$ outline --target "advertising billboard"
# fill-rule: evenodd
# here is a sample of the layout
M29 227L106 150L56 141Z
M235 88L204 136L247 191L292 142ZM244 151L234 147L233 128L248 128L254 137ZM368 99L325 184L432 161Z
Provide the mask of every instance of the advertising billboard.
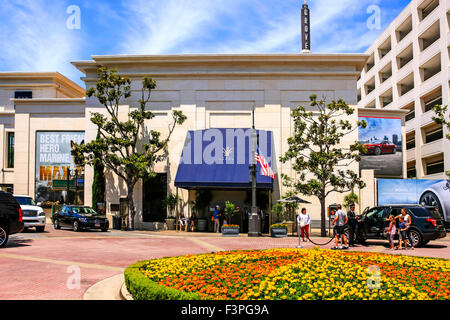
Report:
M419 204L432 206L437 208L443 215L448 224L450 221L450 180L403 179L378 179L378 205L397 204Z
M60 201L61 197L65 198L66 191L62 191L60 187L53 190L53 180L63 181L67 181L67 173L74 169L74 162L71 153L71 141L75 142L79 144L84 140L85 132L58 131L50 132L36 132L36 147L35 170L35 182L36 202L51 201Z
M359 121L364 120L368 123L366 128L359 128L359 142L364 145L367 149L365 153L361 155L360 169L374 169L376 176L383 176L402 177L403 173L402 120L398 118L363 117L359 117Z

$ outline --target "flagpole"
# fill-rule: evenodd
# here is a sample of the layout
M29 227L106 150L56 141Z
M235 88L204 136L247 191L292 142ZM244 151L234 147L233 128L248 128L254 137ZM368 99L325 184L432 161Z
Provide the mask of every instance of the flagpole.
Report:
M248 237L260 237L260 217L258 216L256 204L256 184L257 186L256 177L256 158L255 160L257 145L257 134L255 128L255 107L253 104L252 117L252 123L251 146L251 161L250 170L251 178L252 198L252 202L251 215L249 218L249 226Z

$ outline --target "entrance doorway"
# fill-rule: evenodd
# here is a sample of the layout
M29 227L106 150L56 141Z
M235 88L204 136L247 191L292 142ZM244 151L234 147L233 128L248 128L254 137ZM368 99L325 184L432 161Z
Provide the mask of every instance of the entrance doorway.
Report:
M156 176L145 181L143 185L143 222L164 222L167 216L167 209L163 206L163 202L167 196L167 173L157 173Z

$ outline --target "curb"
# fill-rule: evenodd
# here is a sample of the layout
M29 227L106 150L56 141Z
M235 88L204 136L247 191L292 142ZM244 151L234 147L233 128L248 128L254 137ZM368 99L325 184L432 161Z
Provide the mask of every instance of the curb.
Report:
M120 290L120 295L122 300L127 300L129 301L134 300L132 296L127 289L125 283L123 283Z
M82 298L84 300L126 300L122 296L121 290L124 283L124 276L122 272L120 274L107 278L94 284L85 291Z

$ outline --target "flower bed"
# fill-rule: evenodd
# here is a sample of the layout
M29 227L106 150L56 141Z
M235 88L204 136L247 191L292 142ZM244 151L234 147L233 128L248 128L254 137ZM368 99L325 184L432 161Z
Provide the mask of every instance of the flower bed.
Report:
M206 299L210 300L221 299L243 300L262 299L268 300L297 299L378 299L395 300L450 299L450 260L373 253L352 252L312 249L307 250L287 249L269 249L271 250L221 252L213 254L194 255L166 258L140 262L127 268L125 272L126 286L136 300L155 299ZM377 266L381 272L379 289L370 289L368 283L370 266Z

